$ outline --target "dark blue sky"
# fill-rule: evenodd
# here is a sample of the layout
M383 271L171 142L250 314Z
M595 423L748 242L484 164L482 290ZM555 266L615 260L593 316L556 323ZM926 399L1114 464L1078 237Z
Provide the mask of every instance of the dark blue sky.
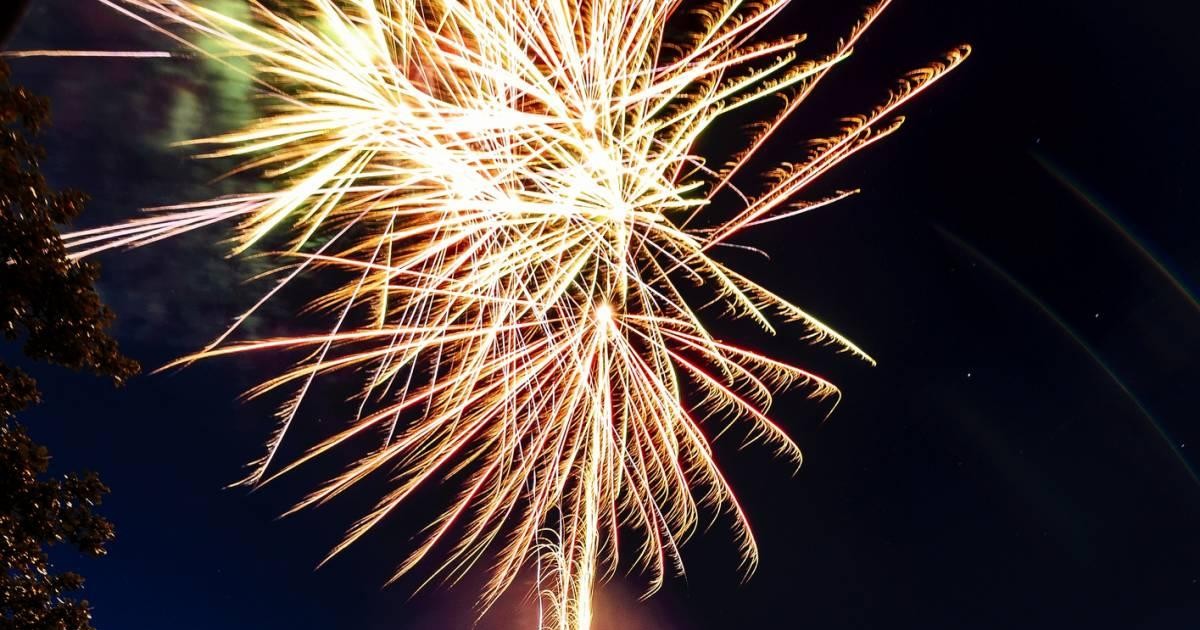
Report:
M1171 1L968 2L901 0L801 115L786 137L812 137L834 129L835 117L867 109L899 75L963 41L976 45L976 55L959 73L908 108L909 123L900 134L844 166L824 188L863 187L860 197L748 237L773 258L736 260L749 274L832 323L881 360L874 369L787 337L747 341L833 377L847 396L830 422L799 393L783 399L774 413L806 449L801 472L731 441L718 449L755 525L764 555L758 575L740 585L732 545L720 524L684 548L690 573L648 603L636 603L640 582L619 580L601 595L599 628L1194 628L1200 626L1200 424L1200 311L1193 297L1200 280L1194 153L1197 144L1194 21ZM278 367L270 357L201 364L178 373L142 376L120 391L82 375L37 370L47 401L24 418L64 469L95 468L114 490L104 507L119 529L110 557L83 566L100 630L469 628L476 584L432 589L409 599L415 580L379 588L407 547L405 523L420 521L422 502L321 570L313 567L371 501L370 487L321 509L277 522L275 517L337 463L302 473L256 493L223 489L255 455L270 426L271 402L238 403L237 395ZM93 194L86 223L112 222L146 206L204 196L215 171L161 145L171 134L227 120L237 104L221 103L214 79L185 62L39 60L14 62L15 80L51 97L57 124L45 136L51 181ZM239 269L198 238L104 258L103 293L117 312L123 349L151 369L211 338L255 293L229 281ZM155 40L86 0L36 0L7 47L131 48L156 46ZM796 29L810 32L814 53L844 30L854 12L837 0L813 0L789 9ZM518 592L478 626L487 629L527 628ZM336 403L310 409L312 422L334 421ZM803 148L783 141L770 158L796 157Z

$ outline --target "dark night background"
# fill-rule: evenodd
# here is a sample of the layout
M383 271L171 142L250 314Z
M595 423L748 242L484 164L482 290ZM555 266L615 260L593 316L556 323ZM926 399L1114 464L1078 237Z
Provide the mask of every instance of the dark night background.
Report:
M684 548L689 574L646 603L637 603L640 581L619 579L600 594L598 629L851 628L1200 628L1200 424L1200 307L1193 296L1200 279L1194 149L1198 144L1195 21L1174 1L1049 0L1042 2L899 0L775 144L774 159L799 156L797 139L830 132L838 116L866 110L901 73L964 41L976 47L965 67L907 108L907 127L823 181L814 196L842 187L863 187L858 198L745 236L773 259L736 259L745 271L840 329L881 361L877 369L799 342L797 334L746 341L832 377L846 396L830 420L800 393L783 396L772 414L795 434L807 456L799 472L731 439L718 449L758 533L764 558L754 579L740 584L733 547L720 522ZM255 493L225 489L269 433L271 402L238 403L236 396L279 365L258 359L208 362L177 373L141 376L121 391L90 377L38 371L47 401L23 418L64 469L94 468L114 490L103 509L119 527L110 557L81 566L102 630L469 628L477 584L432 588L410 599L415 580L379 589L407 546L404 527L386 527L319 571L313 567L370 501L369 491L285 520L274 519L327 470L309 471ZM43 136L51 182L93 194L85 225L112 222L148 205L206 197L218 169L165 146L170 140L236 124L238 87L205 75L198 61L14 60L14 80L52 98L57 124ZM232 283L238 263L225 261L205 236L106 258L102 292L119 316L117 331L126 353L154 368L209 339L254 293ZM151 49L165 44L89 0L34 0L6 48ZM811 34L805 50L818 55L852 23L857 2L804 0L784 14L790 28ZM519 590L479 624L480 629L527 628ZM314 421L335 419L333 403L309 411ZM401 521L422 516L419 501Z

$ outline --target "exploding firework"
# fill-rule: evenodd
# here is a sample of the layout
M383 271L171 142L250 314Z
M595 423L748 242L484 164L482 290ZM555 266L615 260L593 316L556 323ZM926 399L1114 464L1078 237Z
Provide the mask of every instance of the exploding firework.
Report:
M717 339L704 326L709 313L751 319L769 332L777 322L799 322L813 342L830 342L870 362L865 352L812 316L725 265L712 252L746 228L800 214L850 195L851 191L801 203L795 197L834 166L900 127L895 110L965 59L966 47L910 75L871 113L847 119L838 134L813 142L804 160L768 171L749 194L735 185L760 150L889 4L878 4L830 54L814 62L797 57L801 36L759 38L788 2L721 0L683 9L677 0L305 0L284 14L257 5L249 22L182 0L99 0L186 45L197 35L218 46L215 59L248 58L270 111L243 130L195 141L211 157L234 157L275 184L273 190L163 208L128 223L68 235L77 255L148 243L224 221L234 224L234 252L286 238L282 279L211 345L179 362L256 351L303 351L307 358L251 393L292 388L275 433L245 483L260 484L363 436L377 435L376 444L348 469L303 500L295 509L326 502L372 474L391 474L394 486L331 553L338 553L367 533L423 484L445 478L459 489L397 572L399 577L439 551L432 575L454 580L489 551L497 559L481 603L486 609L530 563L537 568L545 627L587 628L594 585L618 565L619 531L636 541L632 565L647 573L651 591L680 566L678 549L705 509L729 514L748 572L759 554L750 527L710 448L712 437L732 426L799 463L800 449L766 414L775 392L801 386L818 399L838 394L833 384L812 373ZM240 324L294 279L323 271L348 280L312 301L333 323L323 334L234 342ZM362 389L346 428L284 464L276 457L316 379L339 371L363 375ZM742 152L707 162L693 147L715 122L744 106L778 104L773 116L756 123Z

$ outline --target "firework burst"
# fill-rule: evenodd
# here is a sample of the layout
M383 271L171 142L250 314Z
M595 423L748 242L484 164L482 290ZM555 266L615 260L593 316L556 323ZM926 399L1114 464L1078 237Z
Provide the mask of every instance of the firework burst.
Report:
M818 61L802 61L795 52L803 37L759 38L788 2L723 0L684 9L677 0L302 0L286 15L255 5L255 19L243 21L183 0L99 0L186 45L197 35L220 47L216 59L249 58L270 111L245 129L193 142L211 157L235 157L274 183L273 190L159 209L128 223L68 235L77 255L148 243L217 223L233 223L234 252L287 238L283 278L211 345L179 362L254 351L302 350L307 358L251 393L292 388L277 429L244 483L262 484L362 435L377 435L376 446L295 508L326 502L373 473L392 474L393 487L332 552L338 553L368 532L423 484L447 478L460 488L396 574L403 575L439 549L439 563L430 573L454 580L488 552L496 554L484 608L531 563L538 568L545 627L587 628L594 583L618 565L618 533L632 534L635 566L649 574L651 592L680 567L678 549L705 509L728 512L749 571L758 554L746 517L712 456L711 437L732 425L798 463L801 451L766 414L775 392L799 385L820 399L838 393L831 383L809 372L715 338L705 327L702 311L752 319L769 332L777 322L800 322L813 342L830 342L869 361L868 355L820 321L721 263L711 252L746 228L800 214L852 193L799 203L794 198L832 167L900 127L895 110L966 58L966 47L906 77L879 108L846 121L838 135L813 142L805 160L769 171L754 196L735 188L735 178L889 4L875 6L836 49ZM295 278L327 270L349 280L313 301L333 322L321 335L232 342L242 322ZM345 370L364 376L360 397L345 429L284 464L276 457L315 380ZM774 115L755 126L742 151L712 165L692 149L716 121L751 103L779 103Z

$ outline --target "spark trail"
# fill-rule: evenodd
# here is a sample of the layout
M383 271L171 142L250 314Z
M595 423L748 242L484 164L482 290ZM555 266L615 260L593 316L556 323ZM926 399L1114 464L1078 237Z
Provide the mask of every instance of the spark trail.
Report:
M86 50L23 50L21 51L0 51L0 58L11 58L18 59L43 57L62 58L112 58L135 59L159 59L176 57L176 54L165 51L108 51Z
M161 208L125 224L74 233L68 237L77 255L146 244L209 225L231 223L235 253L285 240L283 279L208 347L176 363L250 352L301 351L306 359L252 391L253 396L284 387L294 392L279 412L279 425L244 483L259 485L367 434L378 441L353 465L299 503L297 509L329 501L369 475L390 475L394 486L330 554L337 554L369 532L424 484L444 482L459 488L395 575L432 559L430 575L454 581L487 554L494 568L480 603L485 610L531 562L538 570L546 628L588 628L594 585L617 569L620 531L632 536L636 553L625 561L648 574L649 593L682 567L678 551L706 509L727 514L749 573L759 554L748 520L714 458L709 438L732 425L798 463L801 450L765 413L779 390L803 386L815 399L837 395L835 386L815 374L714 337L704 325L711 312L750 319L771 333L778 322L799 322L813 342L828 342L871 362L863 351L822 322L722 263L712 252L746 228L803 212L851 194L796 201L822 174L900 127L895 111L967 58L966 46L905 77L878 108L845 120L837 135L813 141L804 160L774 168L756 181L745 173L761 149L850 50L889 2L875 6L841 43L815 62L798 57L802 36L759 37L789 3L727 0L687 7L672 0L303 0L285 14L257 5L249 22L182 0L98 0L201 54L249 59L270 111L245 129L195 141L207 157L235 157L273 183L273 190ZM296 278L319 273L341 274L345 284L312 300L332 324L322 334L234 342L241 323ZM283 464L279 452L317 379L340 371L363 375L362 391L345 429ZM718 121L749 104L776 103L775 115L756 124L743 150L727 156L698 156L692 147ZM711 309L693 302L704 291Z

